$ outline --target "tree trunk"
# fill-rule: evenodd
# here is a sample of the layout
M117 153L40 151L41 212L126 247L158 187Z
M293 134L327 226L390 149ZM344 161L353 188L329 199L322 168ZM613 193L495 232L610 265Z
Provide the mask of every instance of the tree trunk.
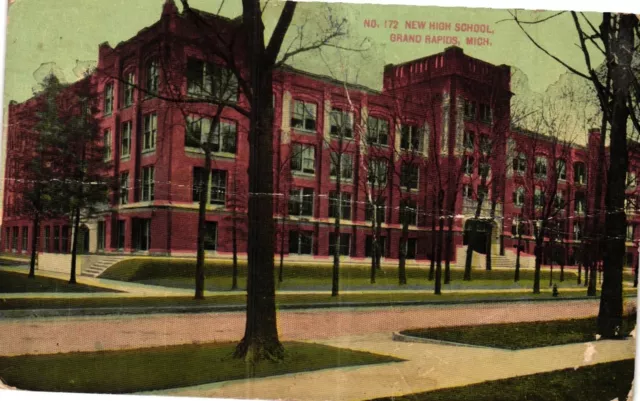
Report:
M597 292L597 264L595 261L591 261L589 265L589 276L588 283L587 296L596 296Z
M441 294L442 262L441 264L442 256L442 248L444 225L444 221L441 217L439 220L438 242L437 247L437 256L435 277L435 281L434 294L439 295Z
M31 249L30 266L29 271L28 278L35 278L35 264L37 255L37 251L39 243L39 239L40 235L39 236L40 224L40 218L38 213L35 213L33 220L33 230L31 242Z
M378 244L377 240L376 223L375 221L377 217L376 214L377 207L374 204L373 209L373 217L371 229L372 231L372 241L371 260L370 283L373 284L376 282L377 258L377 250Z
M254 0L243 0L243 23L247 30L247 44L246 53L248 60L251 93L249 97L251 106L249 122L249 191L248 214L248 263L246 320L245 333L235 352L235 357L242 357L254 363L260 359L283 360L285 351L279 340L276 317L274 264L275 224L273 217L273 136L272 71L264 65L266 58L265 52L264 29L259 2Z
M197 256L195 278L195 291L194 298L199 300L204 298L205 271L204 267L205 257L206 216L206 209L209 191L208 184L210 180L211 170L211 152L208 146L205 146L204 176L201 184L198 214Z
M567 250L565 245L563 242L562 246L563 250L563 255L561 260L560 273L560 282L563 282L564 280L564 270L566 262L567 254Z
M540 294L541 263L542 265L542 244L544 236L544 225L543 223L540 229L536 238L535 249L535 266L534 277L533 294Z
M281 212L282 213L281 224L281 229L280 246L279 263L278 282L281 283L283 282L283 260L284 256L285 234L285 223L286 221L284 211L283 209Z
M429 272L428 276L428 280L431 281L434 279L435 266L436 252L436 218L437 214L436 209L436 202L435 195L432 199L432 213L431 236L431 259Z
M232 225L232 250L233 254L232 271L232 285L231 289L235 291L238 287L238 268L237 245L237 214L235 204L232 212L232 216L233 220Z
M71 258L71 264L69 284L76 284L76 275L77 253L77 247L79 231L80 221L80 211L79 207L76 207L73 212L73 219L74 229L72 241Z
M342 216L341 181L341 163L342 141L340 141L340 150L338 153L336 181L336 215L334 221L334 228L335 244L333 257L332 278L332 285L331 296L336 298L339 294L339 280L340 258L340 249L341 245L340 230L340 221Z
M554 239L554 234L552 233L550 240L550 271L549 286L550 288L553 284L553 277L554 257L554 244L555 246Z
M445 265L444 284L449 284L451 280L450 261L451 257L452 245L453 235L452 237L453 223L453 217L448 216L448 227L446 235L445 244ZM449 213L453 213L450 210Z
M402 230L399 249L400 253L399 258L398 273L399 285L404 285L407 283L406 274L406 262L407 250L408 236L409 232L408 227L407 208L406 203L403 203L401 212L402 220Z
M521 232L521 228L518 224L517 228L518 240L517 245L516 260L515 269L514 282L519 282L520 276L520 264L521 242L522 236Z
M577 285L581 285L581 278L582 270L582 266L581 262L578 262L578 270Z
M494 223L490 222L490 226L486 228L490 231L488 231L486 248L485 261L486 267L485 265L485 270L487 271L491 271L492 269L492 254L491 256L492 246L493 224Z
M598 333L605 338L615 338L621 335L623 307L622 286L622 273L625 251L625 240L626 218L624 207L626 184L626 175L628 167L627 136L627 121L629 117L629 111L627 101L632 80L631 64L634 46L634 30L638 24L638 16L631 14L618 15L619 20L617 38L612 41L612 55L616 62L612 68L612 75L613 101L611 119L610 152L610 161L607 176L607 185L605 195L605 203L607 212L604 232L606 237L604 253L603 270L604 274L599 312L597 321Z

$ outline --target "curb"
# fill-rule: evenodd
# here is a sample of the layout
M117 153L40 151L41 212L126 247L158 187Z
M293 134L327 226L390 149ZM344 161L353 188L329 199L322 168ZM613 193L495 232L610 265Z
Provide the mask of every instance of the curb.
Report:
M514 350L503 348L490 347L477 345L461 343L419 337L403 334L399 332L393 332L392 336L392 340L400 342L423 343L461 347L474 348L490 350L495 351L507 351L512 352L516 350Z
M60 317L92 316L135 315L141 314L212 313L243 312L246 308L245 304L237 305L207 305L185 306L152 306L130 307L109 307L65 309L24 309L0 310L0 318L10 319L31 318ZM507 299L487 299L475 300L471 299L461 300L435 301L405 301L372 303L368 302L325 303L307 304L287 304L277 305L277 310L285 310L300 311L318 309L365 308L416 306L434 306L483 304L546 302L555 302L588 300L597 301L598 297L585 297L538 299L523 298ZM635 298L635 296L626 296L622 298Z

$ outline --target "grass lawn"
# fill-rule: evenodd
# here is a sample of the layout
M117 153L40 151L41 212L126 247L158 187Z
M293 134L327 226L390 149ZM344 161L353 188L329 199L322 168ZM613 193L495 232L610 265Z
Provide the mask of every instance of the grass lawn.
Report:
M79 284L71 285L65 281L57 279L39 276L36 273L36 277L31 279L25 274L13 272L0 271L0 293L46 292L64 293L99 292L117 292L117 291L96 287Z
M134 258L119 262L103 273L100 278L179 288L192 288L195 268L195 260L186 259ZM399 287L397 267L385 267L377 272L376 284L370 284L370 266L363 264L359 265L346 265L341 267L340 287L344 290L390 289L406 288L411 289L433 289L433 281L427 281L428 269L412 267L407 268L408 285ZM442 287L446 290L469 289L510 289L533 288L533 270L521 270L520 283L513 283L513 270L494 270L474 269L471 281L463 281L463 269L453 268L451 272L452 282ZM332 269L330 264L290 263L285 265L283 282L277 286L281 290L330 290ZM228 290L231 286L231 272L232 266L230 261L210 261L205 264L206 289L210 291ZM554 269L554 280L560 288L578 288L576 271L565 269L565 281L559 282L560 273L559 269ZM246 263L239 263L239 287L244 289L246 281ZM549 272L547 268L541 272L541 284L546 285L549 281Z
M445 389L390 398L382 398L375 401L519 401L523 400L532 401L609 401L615 399L626 400L634 377L634 359L605 363L575 369L569 369L486 382L467 386Z
M246 378L251 367L243 361L231 357L236 344L224 343L206 343L117 351L81 352L62 354L0 357L0 377L11 386L26 390L64 392L107 393L129 393L174 388ZM263 362L256 364L253 377L261 377L330 368L402 361L392 357L337 348L316 344L290 342L285 344L285 360L279 363Z
M431 339L514 350L583 342L594 341L596 332L596 318L591 318L581 319L558 320L543 322L530 322L450 327L404 330L402 334ZM625 337L633 330L636 321L634 316L625 317L622 330Z
M438 296L431 293L422 292L408 293L365 293L343 294L335 298L327 294L295 294L277 293L276 298L277 305L331 304L336 305L355 302L362 303L379 303L391 305L395 302L405 302L444 303L456 301L480 302L488 300L505 300L522 299L534 301L539 300L547 300L568 299L586 296L586 290L578 292L566 292L561 294L559 298L553 298L549 292L536 295L529 293L481 293L477 294L461 293L445 293ZM82 298L0 298L0 310L33 309L107 308L136 307L191 307L213 305L246 305L246 296L244 292L239 292L232 295L218 296L210 296L202 300L195 300L190 296L164 297Z

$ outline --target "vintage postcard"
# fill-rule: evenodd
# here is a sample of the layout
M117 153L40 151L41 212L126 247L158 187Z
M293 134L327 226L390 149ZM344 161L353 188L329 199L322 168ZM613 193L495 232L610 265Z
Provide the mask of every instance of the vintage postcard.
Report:
M603 401L632 399L636 343L636 304L640 242L640 16L622 13L249 0L117 0L10 0L8 5L3 113L0 250L0 398L63 393L285 400L564 400Z

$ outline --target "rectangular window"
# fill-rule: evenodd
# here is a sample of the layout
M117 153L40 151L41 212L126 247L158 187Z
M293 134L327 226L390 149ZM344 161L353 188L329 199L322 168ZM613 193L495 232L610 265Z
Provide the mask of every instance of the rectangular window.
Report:
M132 238L133 248L138 251L148 251L150 248L150 236L151 232L150 227L151 223L151 219L135 218L132 221Z
M350 234L340 233L339 236L340 240L339 249L339 254L345 256L349 256L350 252ZM337 238L338 238L334 232L329 233L329 254L331 255L335 254L337 243Z
M311 255L313 247L313 232L309 231L289 231L289 254L300 254Z
M534 205L536 208L540 208L544 207L545 203L545 197L543 192L538 188L536 188L534 194Z
M18 245L19 227L16 226L12 228L12 236L11 240L12 246L11 246L13 251L16 252L17 250Z
M372 257L373 253L373 237L372 235L368 235L366 236L365 245L365 257ZM386 237L378 237L378 244L380 253L382 257L386 257Z
M238 84L235 74L230 70L226 68L199 60L191 58L187 62L187 88L189 96L199 98L209 98L224 102L233 102L237 101Z
M224 170L212 170L211 175L210 203L213 204L225 205L226 199L227 176L227 172Z
M54 234L53 243L53 252L57 253L60 252L60 227L58 226L54 226L54 231L53 229ZM16 238L17 236L17 231L16 233Z
M310 217L313 216L314 190L311 188L300 188L298 189L294 189L290 191L289 206L289 215L296 216L306 216Z
M199 167L194 167L193 170L192 198L192 202L199 202L202 194L206 194L206 190L207 186L205 180L204 174L205 170Z
M22 229L22 245L21 250L24 252L26 252L28 248L28 240L29 228L28 226L24 226Z
M491 108L489 105L485 104L481 104L480 107L480 119L484 122L491 122L492 120L492 115Z
M147 92L145 97L151 97L158 92L159 73L158 68L158 62L155 60L149 60L146 65L145 73L146 71L146 77L145 88Z
M341 214L340 217L343 220L351 220L351 194L343 192L340 192L340 199L338 199L338 193L335 191L331 191L329 197L329 218L337 218L339 209Z
M69 235L70 229L69 231L69 226L66 225L62 227L62 252L66 252L65 253L69 252Z
M378 188L383 188L386 186L388 173L387 170L387 160L383 159L374 159L370 161L368 167L368 181L371 186Z
M483 200L488 198L489 192L488 187L485 185L478 185L477 190L477 196L478 200Z
M406 259L410 259L411 260L416 259L417 242L417 238L409 238L407 239L406 248Z
M154 201L154 190L155 184L154 186L155 179L154 181L155 170L154 166L148 166L142 168L142 175L141 198L142 201Z
M627 173L626 180L626 188L635 188L637 184L635 183L637 182L636 173L632 171L631 171Z
M417 225L417 221L418 211L417 204L415 200L407 199L402 199L401 201L399 218L402 225L405 221L405 217L408 225Z
M104 131L103 141L105 161L107 161L111 160L112 156L112 139L111 130L108 129Z
M476 116L476 103L472 101L465 100L464 105L464 118L467 120L474 120Z
M561 159L556 161L556 170L557 178L562 181L566 180L566 161Z
M98 221L97 224L97 249L100 251L104 251L106 243L106 226L105 221Z
M134 100L135 75L135 74L131 72L126 75L125 81L126 81L123 85L123 107L128 107L132 105Z
M465 131L464 136L464 146L465 150L474 150L475 146L475 132L473 131Z
M118 220L117 225L117 237L116 248L120 250L123 250L125 246L126 224L125 220Z
M462 186L462 195L464 199L471 199L472 197L472 186L468 184L466 184Z
M113 109L113 83L110 82L105 85L104 90L104 113L105 115L109 115L112 113Z
M204 246L205 250L211 251L215 251L217 248L217 222L213 222L207 221L205 224L205 242Z
M585 185L587 181L586 171L586 167L584 163L580 162L576 162L575 164L574 162L574 183L577 184L581 185Z
M157 113L152 113L144 116L144 126L143 147L143 151L147 151L154 150L156 146L157 128Z
M520 175L524 175L526 172L526 165L527 163L525 154L521 153L519 153L513 160L513 169L516 174Z
M129 173L126 171L120 173L119 184L119 205L125 205L128 203L129 191Z
M367 142L371 145L382 145L386 146L388 143L389 129L389 125L388 121L380 118L372 117L368 117L367 124Z
M185 136L185 147L200 148L210 140L211 151L216 152L231 153L236 154L237 132L237 126L236 122L230 121L220 121L218 125L212 129L212 119L191 116L187 117Z
M348 112L338 109L334 108L331 112L330 117L331 124L330 128L330 132L331 136L341 138L353 138L353 117L352 113Z
M628 241L633 241L634 237L635 226L633 224L629 224L628 226L627 224L626 239Z
M365 209L365 221L373 221L374 214L376 215L377 221L381 223L385 221L386 206L385 205L386 201L383 197L376 200L375 205L369 202L367 202Z
M401 138L400 149L408 151L422 151L421 130L418 126L410 125L402 125L401 130Z
M489 178L491 171L491 166L486 156L481 156L480 159L479 169L479 173L480 177Z
M292 149L293 154L291 155L290 166L293 172L313 174L315 173L315 148L313 145L299 144L293 144Z
M537 178L546 178L547 174L547 162L546 158L542 156L537 156L535 162L535 171L534 171Z
M349 180L353 179L353 161L352 154L343 153L337 152L331 152L330 156L331 160L330 169L330 177L336 178L338 175L338 167L340 164L340 175L342 179Z
M491 151L492 145L491 141L487 135L481 135L479 139L479 149L481 153L485 154L489 154Z
M418 189L419 175L419 166L415 164L403 163L401 167L401 185L403 189L416 190Z
M296 129L310 131L316 131L316 119L317 107L315 104L298 100L294 100L294 105L291 122L291 126Z
M585 192L577 192L574 194L575 200L575 208L574 212L579 215L581 215L585 213L586 207L586 197L584 193Z
M514 206L518 207L522 207L524 205L525 197L525 191L523 187L518 187L513 193L513 202Z
M46 226L44 229L44 242L43 246L44 252L50 252L50 234L51 236L50 230L50 226Z
M122 158L130 156L131 147L132 121L127 121L122 124L121 129L121 151L120 156Z
M474 166L474 158L471 156L465 156L463 160L463 170L466 175L471 175L473 174Z

